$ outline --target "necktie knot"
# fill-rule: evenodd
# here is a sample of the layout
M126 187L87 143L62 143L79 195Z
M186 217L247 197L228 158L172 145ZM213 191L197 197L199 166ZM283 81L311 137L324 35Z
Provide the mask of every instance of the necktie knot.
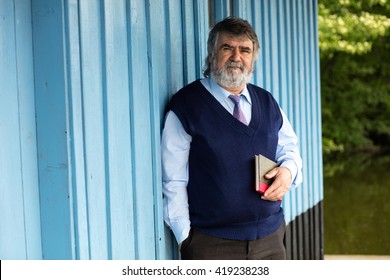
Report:
M235 106L234 107L233 116L241 122L246 125L247 125L247 122L245 117L240 107L240 103L241 95L229 95L229 97L233 102Z
M241 97L241 95L229 95L229 98L234 102L235 106L239 105Z

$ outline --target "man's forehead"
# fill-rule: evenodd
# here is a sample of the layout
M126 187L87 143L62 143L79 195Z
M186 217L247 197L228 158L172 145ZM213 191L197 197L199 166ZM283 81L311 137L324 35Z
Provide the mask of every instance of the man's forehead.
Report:
M224 44L238 44L252 47L253 46L253 42L250 40L248 36L244 34L238 36L226 33L221 33L218 39L218 43L219 45Z

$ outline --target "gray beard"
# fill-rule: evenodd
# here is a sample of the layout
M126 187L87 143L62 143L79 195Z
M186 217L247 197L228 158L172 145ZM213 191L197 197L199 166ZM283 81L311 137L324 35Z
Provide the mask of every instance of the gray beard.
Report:
M231 62L227 62L222 68L218 69L214 66L211 72L211 77L219 84L227 88L235 88L240 87L246 85L250 81L252 77L252 73L245 68L242 63ZM233 67L238 67L241 69L233 68ZM230 73L227 71L230 70Z

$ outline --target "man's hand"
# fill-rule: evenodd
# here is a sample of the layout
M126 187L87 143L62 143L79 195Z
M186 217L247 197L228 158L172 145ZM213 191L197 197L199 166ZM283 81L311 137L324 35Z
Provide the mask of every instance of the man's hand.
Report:
M276 167L267 173L265 176L268 179L274 179L273 183L271 185L266 191L261 198L265 200L276 201L280 201L286 193L290 187L292 181L292 177L291 173L289 169L285 167Z

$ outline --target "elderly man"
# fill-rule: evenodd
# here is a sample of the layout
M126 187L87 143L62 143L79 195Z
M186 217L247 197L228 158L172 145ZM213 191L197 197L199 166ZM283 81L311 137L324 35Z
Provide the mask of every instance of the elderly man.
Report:
M254 69L254 63L259 53L259 45L256 33L248 22L239 18L229 17L216 24L210 32L208 40L208 56L205 64L204 79L195 81L183 88L173 96L169 104L162 137L163 190L164 198L164 220L172 230L180 247L182 259L286 259L286 253L284 244L285 224L281 201L288 190L302 182L302 164L297 144L297 138L286 116L270 93L261 88L249 83ZM267 173L266 177L274 181L262 195L255 191L255 157L258 153L276 162L278 166Z

